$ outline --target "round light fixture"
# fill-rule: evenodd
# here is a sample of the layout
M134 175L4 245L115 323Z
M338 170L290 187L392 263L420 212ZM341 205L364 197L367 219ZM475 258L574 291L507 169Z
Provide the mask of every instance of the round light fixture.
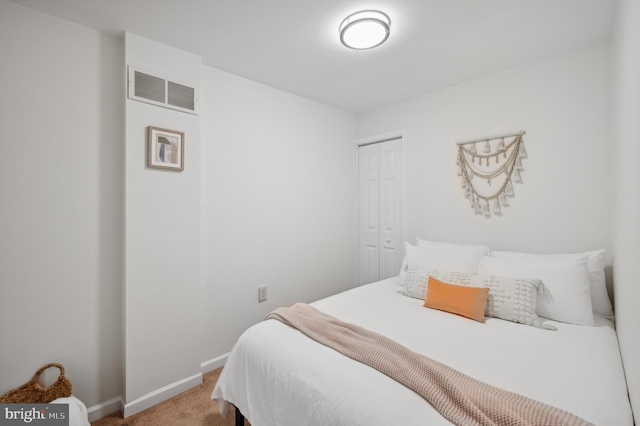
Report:
M389 36L391 20L386 14L373 10L366 10L354 13L348 16L341 24L339 28L340 34L340 40L346 47L357 50L364 50L373 48L378 46L385 42Z

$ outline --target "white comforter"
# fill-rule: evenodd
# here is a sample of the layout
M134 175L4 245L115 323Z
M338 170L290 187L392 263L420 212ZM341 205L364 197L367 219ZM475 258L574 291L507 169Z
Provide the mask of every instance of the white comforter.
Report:
M554 323L559 330L551 331L491 318L484 324L453 315L422 307L422 301L400 295L394 278L357 288L311 304L326 313L377 332L395 340L409 348L446 364L482 381L569 411L599 426L621 426L633 424L616 334L609 320L597 317L595 327ZM223 410L228 409L227 401L237 406L253 426L320 425L334 426L375 425L450 425L424 399L386 376L312 340L278 321L268 320L251 327L239 339L232 351L212 394L212 399L219 399Z

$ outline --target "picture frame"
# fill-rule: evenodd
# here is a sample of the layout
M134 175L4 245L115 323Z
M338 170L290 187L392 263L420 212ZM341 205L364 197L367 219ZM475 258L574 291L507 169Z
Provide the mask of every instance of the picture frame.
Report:
M152 126L148 126L147 131L148 135L147 154L147 168L181 171L184 171L184 148L185 136L183 132L176 131Z

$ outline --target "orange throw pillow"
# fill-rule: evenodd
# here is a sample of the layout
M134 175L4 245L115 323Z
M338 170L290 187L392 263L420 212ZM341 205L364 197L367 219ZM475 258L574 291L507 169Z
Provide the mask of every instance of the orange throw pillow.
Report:
M427 295L424 306L430 308L440 310L459 315L484 323L485 319L484 314L485 310L485 306L489 292L488 288L467 287L445 283L430 276L427 284L428 286Z

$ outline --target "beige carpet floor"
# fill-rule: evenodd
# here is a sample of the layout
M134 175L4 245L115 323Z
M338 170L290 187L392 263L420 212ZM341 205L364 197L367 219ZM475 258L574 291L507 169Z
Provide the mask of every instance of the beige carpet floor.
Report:
M231 426L235 425L235 411L233 409L226 420L220 414L217 402L209 398L222 369L218 369L204 375L202 384L142 412L124 419L121 413L116 413L91 423L92 426L197 426ZM249 424L245 419L245 426Z

